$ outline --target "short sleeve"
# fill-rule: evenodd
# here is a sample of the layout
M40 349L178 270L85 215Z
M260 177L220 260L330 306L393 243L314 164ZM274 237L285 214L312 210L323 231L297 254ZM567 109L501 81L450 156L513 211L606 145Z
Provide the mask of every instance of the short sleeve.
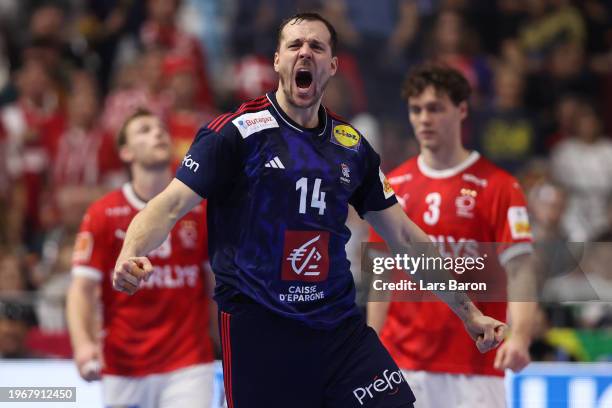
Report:
M108 261L108 256L109 244L104 221L100 216L95 216L95 212L90 208L83 218L79 231L76 237L72 260L72 275L91 279L97 281L101 281L105 270L109 268Z
M502 265L506 263L516 256L526 253L532 252L532 237L527 207L525 197L519 184L514 178L508 178L498 186L498 197L497 201L498 205L491 207L494 230L495 241L503 244L500 250L499 260Z
M390 184L380 168L380 157L367 142L364 143L365 155L364 162L365 170L365 175L360 185L353 194L348 202L355 208L361 218L369 211L380 211L390 207L397 202L394 192Z
M189 187L195 192L204 198L212 197L228 188L235 179L236 173L240 170L242 161L240 153L240 138L230 125L216 132L203 126L198 132L191 146L182 161L176 172L176 178Z

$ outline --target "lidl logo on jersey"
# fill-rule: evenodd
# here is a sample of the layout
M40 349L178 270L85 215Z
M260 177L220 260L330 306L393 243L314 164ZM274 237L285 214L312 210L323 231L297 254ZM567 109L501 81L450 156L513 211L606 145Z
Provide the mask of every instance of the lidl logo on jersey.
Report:
M257 112L243 114L232 121L244 139L251 135L266 129L275 128L279 127L278 123L268 110Z
M333 129L331 140L333 143L352 150L358 150L361 141L361 137L357 131L351 127L347 125L336 125Z
M284 243L283 260L281 275L282 280L289 281L318 282L327 280L329 267L329 232L325 231L286 231Z
M521 239L531 239L532 237L527 208L522 206L513 206L508 208L508 221L512 238L516 240Z

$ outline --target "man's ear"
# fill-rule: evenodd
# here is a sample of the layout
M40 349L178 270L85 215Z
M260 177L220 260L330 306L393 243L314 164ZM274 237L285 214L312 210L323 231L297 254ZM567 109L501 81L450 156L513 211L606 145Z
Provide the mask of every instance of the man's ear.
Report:
M462 121L466 119L468 117L469 111L468 105L467 101L462 101L458 106L458 107L460 111L460 116Z
M333 76L336 74L338 67L338 60L337 56L333 56L331 62L331 70L332 68L331 76Z
M274 71L278 73L279 71L278 64L279 66L279 54L277 50L274 55L274 62L273 60Z
M130 148L124 145L124 146L120 147L118 153L120 160L125 163L131 163L134 158L134 155Z

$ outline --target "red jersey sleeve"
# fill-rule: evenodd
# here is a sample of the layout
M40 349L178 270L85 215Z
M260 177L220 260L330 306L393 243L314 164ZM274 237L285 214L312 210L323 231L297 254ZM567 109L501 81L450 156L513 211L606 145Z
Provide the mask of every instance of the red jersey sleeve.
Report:
M497 196L495 202L497 204L490 207L492 212L491 217L493 224L495 241L502 244L499 250L499 261L503 265L516 256L526 253L532 252L532 237L525 197L517 180L512 177L499 178L499 184L496 191Z
M84 277L98 281L102 281L103 273L108 267L108 247L109 249L108 236L105 227L106 224L103 215L95 211L95 207L90 207L82 221L79 232L76 237L72 260L72 275Z

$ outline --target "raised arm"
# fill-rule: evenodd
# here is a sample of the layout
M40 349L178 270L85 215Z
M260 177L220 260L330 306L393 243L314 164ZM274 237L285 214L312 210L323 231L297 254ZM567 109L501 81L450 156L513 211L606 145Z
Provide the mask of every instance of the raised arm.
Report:
M145 255L160 246L168 235L177 221L198 204L203 198L177 179L173 179L166 189L147 203L147 206L134 217L127 231L124 243L116 264L113 276L113 285L115 289L131 294L137 290L142 279L147 279L153 270L152 265Z
M475 341L479 350L484 352L496 347L503 339L505 325L501 322L483 315L465 293L457 292L435 291L436 295L448 305L459 318L463 321L467 331ZM431 242L428 236L406 216L399 205L396 204L382 211L370 211L365 214L365 218L375 230L385 241L393 253L400 254L410 253L413 243L427 243ZM423 274L416 271L416 276L425 280L440 281L447 281L451 278L444 269L435 269ZM440 256L431 244L431 253L427 256Z

